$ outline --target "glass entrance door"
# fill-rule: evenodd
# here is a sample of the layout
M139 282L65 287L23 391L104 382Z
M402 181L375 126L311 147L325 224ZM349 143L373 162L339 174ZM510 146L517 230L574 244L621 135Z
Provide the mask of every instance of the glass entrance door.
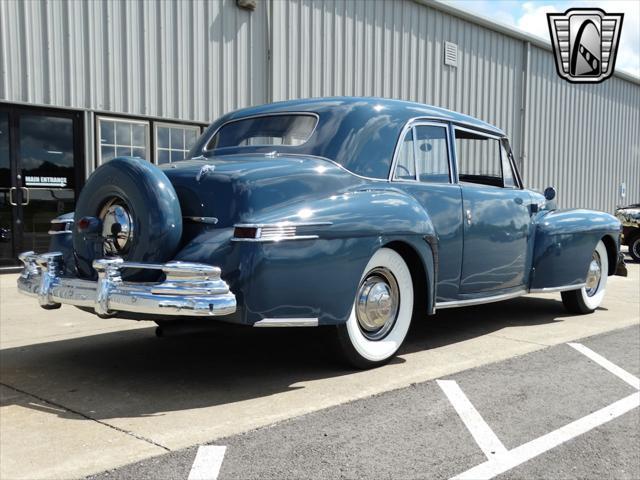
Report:
M15 263L15 250L13 242L14 218L15 211L12 204L15 203L12 197L15 193L15 189L12 181L13 177L11 170L9 130L9 113L0 110L0 267Z
M6 121L6 134L0 133L0 228L0 255L0 266L15 265L17 254L22 251L32 250L43 253L48 248L49 240L48 232L50 220L60 214L73 211L77 189L84 178L81 139L81 114L70 112L62 112L2 106L0 110L0 131L5 132L4 126Z

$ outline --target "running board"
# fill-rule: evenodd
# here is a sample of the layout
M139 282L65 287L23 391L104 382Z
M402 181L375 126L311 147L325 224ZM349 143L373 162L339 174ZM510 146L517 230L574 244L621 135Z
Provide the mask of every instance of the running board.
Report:
M586 286L586 283L580 283L582 284L565 285L565 286L534 289L530 289L529 293L555 293L560 292L580 289Z
M477 305L492 303L512 299L529 294L550 293L554 293L579 289L585 286L587 284L583 283L582 284L564 285L564 286L534 289L528 290L524 289L509 293L486 297L477 298L436 303L436 309L442 309L453 308Z
M436 303L436 309L441 309L462 307L496 302L511 299L525 295L529 292L525 289L514 292L486 297L452 301Z

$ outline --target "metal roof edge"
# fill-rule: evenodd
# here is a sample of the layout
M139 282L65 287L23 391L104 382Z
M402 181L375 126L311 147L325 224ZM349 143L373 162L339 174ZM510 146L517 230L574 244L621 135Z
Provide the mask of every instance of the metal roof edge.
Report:
M418 4L433 8L475 24L523 41L529 42L534 45L549 51L552 51L551 43L540 37L528 33L515 27L506 24L492 19L488 17L459 8L442 0L412 0ZM615 70L612 75L640 86L640 78L623 71Z

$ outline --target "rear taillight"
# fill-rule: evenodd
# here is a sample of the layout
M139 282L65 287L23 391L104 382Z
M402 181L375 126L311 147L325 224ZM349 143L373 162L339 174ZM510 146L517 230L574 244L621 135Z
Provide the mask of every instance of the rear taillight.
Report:
M252 227L236 226L234 229L234 239L257 239L260 233L260 229L257 227Z

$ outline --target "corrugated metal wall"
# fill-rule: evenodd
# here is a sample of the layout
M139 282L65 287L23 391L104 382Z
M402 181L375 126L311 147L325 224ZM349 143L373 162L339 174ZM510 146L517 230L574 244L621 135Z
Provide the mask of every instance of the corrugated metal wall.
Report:
M237 108L267 102L267 5L261 1L254 12L238 9L234 0L217 1L201 0L186 1L40 0L0 0L0 99L13 101L187 120L207 123L223 113Z
M556 185L561 206L582 206L611 211L618 201L618 185L624 181L627 187L627 201L640 201L640 84L615 77L599 85L572 85L558 78L550 51L531 45L527 108L523 123L526 41L443 7L424 5L418 0L258 0L254 13L239 9L234 0L150 1L78 0L20 1L0 0L0 99L4 100L202 122L209 122L228 110L273 100L330 95L372 95L419 101L470 114L503 128L510 136L517 158L525 144L524 173L526 184L539 188ZM458 68L444 65L444 41L458 44ZM523 145L523 124L527 135Z
M551 51L531 45L528 81L529 97L526 115L526 156L520 159L523 136L523 97L526 42L431 7L415 1L326 0L289 0L273 2L273 99L278 100L315 96L348 95L380 96L418 101L454 110L480 118L505 130L510 137L513 151L523 164L523 176L527 185L541 190L553 184L558 190L558 205L562 207L582 207L613 211L619 201L619 184L626 182L627 201L640 201L640 85L615 77L599 85L574 85L558 77ZM458 68L444 65L444 44L447 40L458 45Z
M531 54L528 123L527 132L527 159L524 172L528 185L541 188L553 184L558 190L559 205L592 208L611 212L621 200L619 196L619 184L625 181L628 201L640 202L640 85L615 77L597 85L567 83L558 76L550 52L532 46Z
M349 95L379 96L418 101L466 113L481 118L499 126L518 141L520 120L523 49L522 42L410 1L331 0L327 1L302 0L298 1L274 2L273 25L273 44L274 100L314 96ZM444 41L457 42L461 62L458 68L444 65Z

